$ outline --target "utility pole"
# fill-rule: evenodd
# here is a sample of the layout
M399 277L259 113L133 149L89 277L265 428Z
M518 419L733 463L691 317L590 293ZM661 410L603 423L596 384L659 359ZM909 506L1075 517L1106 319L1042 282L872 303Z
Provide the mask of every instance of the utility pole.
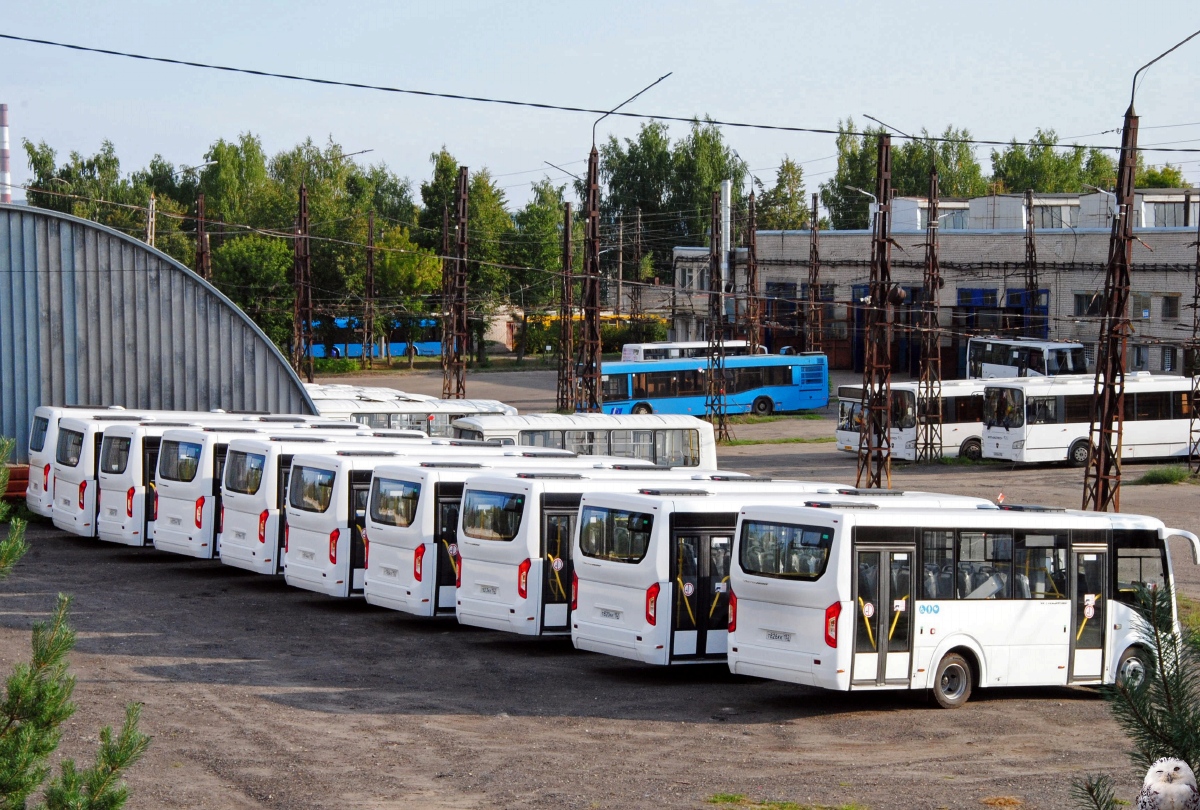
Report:
M598 152L594 145L589 156L586 190L586 207L585 248L583 282L583 331L580 379L581 384L577 402L577 409L584 412L602 412L603 393L600 382L602 357L602 348L600 328L600 226L598 170Z
M152 247L155 245L156 231L156 200L155 196L152 192L149 199L146 226L146 243Z
M375 304L374 247L375 230L374 223L374 211L368 213L368 224L366 262L366 268L364 288L365 303L363 335L363 354L368 368L373 367L373 358L375 318L374 309Z
M891 488L890 471L891 377L891 346L889 320L889 304L892 293L890 270L890 215L892 202L890 136L882 133L878 142L876 212L872 247L869 301L866 322L864 375L863 380L863 420L857 463L857 486L865 488Z
M623 265L623 214L618 216L618 236L617 259L617 291L616 304L614 314L618 317L618 322L622 311L623 285L624 278Z
M748 201L746 241L747 253L746 271L747 275L747 294L746 305L748 354L756 355L762 342L760 300L758 293L758 275L756 237L756 198L752 189Z
M714 192L712 199L712 214L710 236L709 311L708 338L708 374L706 394L706 416L714 427L715 437L718 442L732 439L728 426L726 408L725 352L724 332L726 322L722 266L722 236L723 202L721 192Z
M810 219L810 255L807 309L805 325L806 329L805 347L807 351L823 352L823 321L819 290L820 286L819 275L820 270L819 225L817 216L818 194L813 192Z
M564 204L561 289L559 313L559 346L556 409L561 412L571 412L575 409L574 352L573 316L574 312L573 297L573 228L571 204L568 202Z
M1025 233L1025 307L1026 311L1025 334L1030 337L1043 337L1043 323L1037 315L1037 306L1040 298L1038 272L1034 225L1033 190L1028 188L1025 193L1026 224Z
M461 399L466 397L466 356L469 331L467 297L468 225L469 210L468 203L468 187L469 175L467 166L460 166L456 192L456 229L457 233L452 295L452 322L453 345L450 361L444 383L445 398Z
M301 184L299 191L299 205L294 246L294 265L293 278L295 286L293 336L293 364L299 374L302 370L309 383L313 382L312 333L311 260L309 241L309 216L306 184Z
M1192 381L1191 400L1189 404L1190 425L1189 458L1189 470L1195 474L1200 474L1200 222L1199 220L1196 245L1196 269L1194 274L1193 323L1191 345L1192 360L1187 372L1191 375Z
M196 227L197 241L196 270L197 274L207 281L211 280L211 257L209 249L209 241L206 229L205 214L205 194L198 194Z
M636 218L634 244L634 278L630 293L630 302L629 313L632 326L631 335L634 342L642 342L644 338L644 317L642 296L644 281L641 276L641 268L643 255L641 210L639 206L636 210Z
M942 434L943 415L942 408L942 383L940 361L939 307L941 282L938 246L940 222L938 214L939 190L939 179L936 167L931 170L928 209L926 252L921 320L921 353L920 380L917 401L917 462L930 462L943 457Z
M453 324L454 261L450 256L449 205L444 203L441 253L442 261L442 285L441 308L442 314L441 335L442 339L441 354L441 363L443 371L443 383L442 398L447 399L451 397L452 385L450 366L455 350Z

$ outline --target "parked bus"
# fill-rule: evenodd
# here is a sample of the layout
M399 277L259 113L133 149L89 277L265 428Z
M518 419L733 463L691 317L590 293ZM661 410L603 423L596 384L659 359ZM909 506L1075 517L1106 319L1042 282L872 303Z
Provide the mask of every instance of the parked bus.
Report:
M1049 341L1023 337L1006 338L986 337L973 337L968 340L967 359L967 377L973 379L1052 376L1064 374L1088 374L1084 345L1079 343Z
M1142 650L1135 604L1139 587L1174 586L1167 537L1180 536L1191 542L1194 562L1200 561L1200 540L1192 533L1169 528L1152 517L1036 508L987 510L878 510L837 506L821 509L758 504L741 510L736 535L730 616L729 667L737 673L844 691L889 689L930 690L938 704L948 709L962 705L975 688L1137 682L1143 677L1148 659Z
M470 478L503 470L592 472L598 469L626 468L654 472L654 466L635 461L573 456L562 451L506 448L505 454L474 459L440 459L418 463L409 459L395 460L377 467L372 482L366 523L372 566L365 569L364 595L368 603L425 617L456 614L456 586L462 560L458 543L459 509L465 482Z
M111 412L89 418L63 417L58 420L56 448L50 486L52 497L52 521L57 528L84 537L95 537L98 496L97 473L102 438L106 428L122 423L138 423L144 416L128 412Z
M894 508L907 504L929 509L961 504L982 509L996 507L983 499L944 495L840 489L828 494L829 485L809 482L780 482L755 486L752 492L732 492L733 485L647 489L640 494L587 494L581 500L579 522L574 541L575 578L572 605L572 642L578 648L660 665L725 661L726 649L727 603L734 528L739 513L749 502L778 504L851 502L881 504Z
M322 416L337 419L351 420L376 429L394 428L420 430L431 436L448 437L452 435L451 423L458 418L483 414L515 415L517 409L494 400L445 400L410 396L390 398L375 394L356 396L344 399L315 399L314 403Z
M52 487L52 471L58 445L58 423L64 416L84 419L106 415L120 415L126 410L119 406L100 408L77 406L40 406L35 409L28 440L30 473L26 493L26 504L30 511L43 517L52 517L54 502ZM139 412L131 412L136 416Z
M946 457L962 456L974 460L982 458L982 423L984 382L980 380L942 381L940 402L942 455ZM927 403L919 397L920 382L892 382L891 387L892 396L891 411L892 423L890 431L892 459L907 461L916 461L919 425L936 411L939 403ZM863 388L860 384L838 387L839 418L835 434L838 450L858 453L862 424Z
M685 467L700 470L715 470L717 466L715 437L712 424L695 417L675 415L618 415L577 413L573 414L535 414L519 416L488 415L458 419L454 423L455 437L501 444L564 449L584 455L608 455L646 461L661 467Z
M729 414L753 413L762 415L821 408L829 404L828 361L823 353L806 353L799 355L765 355L728 357L725 362L725 408ZM681 414L702 415L706 413L709 362L706 358L606 363L602 369L602 412L612 414Z
M628 343L623 345L621 362L706 357L711 347L707 341ZM748 342L744 340L728 340L723 343L726 356L742 356L750 354ZM766 348L760 346L757 354L767 354Z
M1045 379L990 381L985 390L984 407L984 457L1020 463L1064 461L1079 467L1087 462L1090 441L1089 432L1093 411L1094 378L1088 375ZM1126 375L1123 432L1120 455L1125 459L1188 456L1193 381L1189 378L1136 372Z

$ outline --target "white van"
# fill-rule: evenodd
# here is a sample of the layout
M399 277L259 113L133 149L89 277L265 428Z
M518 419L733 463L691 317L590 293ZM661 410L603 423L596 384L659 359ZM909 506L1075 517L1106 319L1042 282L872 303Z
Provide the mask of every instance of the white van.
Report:
M51 482L51 491L53 496L52 519L57 528L85 537L96 537L97 504L99 500L97 474L100 446L105 428L121 423L138 422L144 417L126 412L88 418L65 417L58 421L56 451Z
M48 518L53 516L54 500L52 486L52 472L58 444L58 423L64 417L88 419L94 416L120 415L126 410L119 406L104 408L73 406L40 406L35 409L30 429L28 442L30 471L26 493L26 504L32 513Z
M572 641L578 648L660 665L725 661L729 582L734 529L739 512L751 504L829 504L860 503L891 507L909 505L929 509L955 505L994 510L995 505L981 499L913 493L880 494L873 490L828 490L828 485L784 481L734 493L732 484L644 491L640 495L610 494L585 495L581 501L579 523L575 537L575 575L572 603Z

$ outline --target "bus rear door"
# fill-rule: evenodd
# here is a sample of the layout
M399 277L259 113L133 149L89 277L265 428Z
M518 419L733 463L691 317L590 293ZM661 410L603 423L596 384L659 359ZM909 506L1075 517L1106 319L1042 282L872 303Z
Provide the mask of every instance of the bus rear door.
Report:
M863 686L879 686L910 683L913 622L912 567L916 552L914 546L856 546L854 554L856 587L854 598L855 628L851 684Z
M464 486L462 482L448 482L436 484L435 542L437 546L434 603L434 615L456 614L456 586L461 557L458 551L457 532L461 499Z
M349 594L361 594L364 586L365 568L367 563L364 533L372 470L357 470L350 473L349 507L351 543L350 551Z
M678 528L672 533L671 556L671 612L672 620L671 659L681 661L725 658L727 652L728 604L730 559L732 548L732 531L728 529L704 529Z
M567 632L570 628L570 592L573 568L571 557L571 547L578 510L547 511L544 504L542 522L542 557L543 561L542 606L542 632Z

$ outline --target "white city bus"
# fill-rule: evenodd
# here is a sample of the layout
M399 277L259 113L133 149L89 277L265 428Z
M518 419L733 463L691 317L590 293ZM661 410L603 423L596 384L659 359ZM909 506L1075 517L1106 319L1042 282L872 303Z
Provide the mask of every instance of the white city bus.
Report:
M659 665L725 661L728 581L737 513L749 503L823 503L853 501L898 507L906 504L931 509L960 504L981 509L996 507L983 499L925 493L852 490L811 482L778 482L754 486L743 492L733 483L651 490L636 495L610 494L585 495L581 502L579 522L574 541L575 582L572 603L572 639L575 647Z
M946 457L962 456L975 460L982 458L982 423L984 380L955 380L943 382L940 402L942 421L942 455ZM919 382L893 382L891 386L892 398L891 455L895 460L915 461L917 456L918 427L937 406L931 406L919 397L920 386ZM838 450L857 453L862 423L863 388L860 384L838 387L839 418L835 434Z
M455 437L513 445L562 448L582 454L607 455L644 460L661 467L682 467L704 470L717 470L716 445L712 424L690 415L618 415L591 413L562 414L545 413L520 416L491 415L458 419L454 422Z
M1066 461L1077 466L1086 464L1088 456L1094 378L1088 375L1047 379L991 381L984 392L984 457L1020 463ZM1138 372L1126 375L1121 457L1127 459L1166 457L1187 457L1189 449L1192 379Z
M1102 684L1141 677L1145 667L1134 605L1138 587L1174 586L1167 537L1180 535L1191 543L1194 562L1200 562L1200 539L1190 532L1170 529L1152 517L1036 508L985 510L877 510L836 506L824 509L755 504L742 509L737 528L730 614L729 667L737 673L839 690L929 689L940 706L953 709L966 701L975 687Z
M419 463L408 458L377 467L372 481L366 527L372 564L365 570L364 595L368 603L425 617L456 614L456 587L462 559L457 537L460 504L465 482L472 477L508 470L592 472L601 469L639 469L651 474L655 469L652 465L620 459L575 456L564 451L509 448L501 455L433 460Z
M31 424L28 441L30 471L26 493L26 503L31 512L44 517L52 517L54 501L52 487L52 471L58 445L58 422L65 417L88 419L94 416L119 415L126 410L121 406L102 408L75 406L43 406L36 407ZM130 412L135 416L141 412Z
M678 342L627 343L622 346L621 362L632 361L706 357L711 349L707 341L687 341ZM727 356L737 356L750 354L747 340L729 340L724 342L724 351ZM757 353L762 354L768 353L765 347L760 346Z
M967 378L1037 377L1070 374L1086 374L1088 370L1084 346L1079 343L1050 341L1024 337L1003 338L992 336L973 337L968 340L967 361Z
M318 413L325 417L350 420L378 429L395 428L419 430L431 436L450 437L453 433L451 425L455 419L484 414L515 415L517 409L494 400L448 400L428 398L392 397L377 395L358 395L353 398L341 400L314 399Z

